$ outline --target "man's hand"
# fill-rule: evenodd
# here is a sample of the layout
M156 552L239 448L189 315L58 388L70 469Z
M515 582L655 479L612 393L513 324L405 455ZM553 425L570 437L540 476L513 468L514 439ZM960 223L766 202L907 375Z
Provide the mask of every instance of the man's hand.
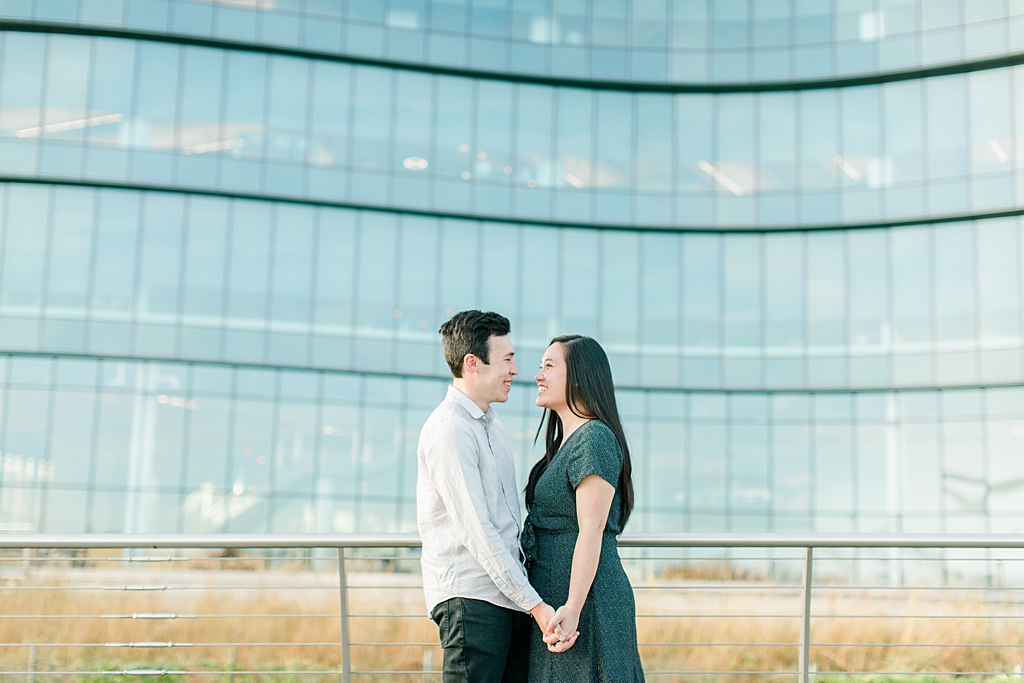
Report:
M549 651L557 653L564 652L574 645L579 635L578 626L579 615L567 606L561 606L549 620L549 627L545 631L544 641L548 646Z
M555 610L549 605L543 601L529 611L539 626L542 632L548 634L548 626L552 618L555 614Z

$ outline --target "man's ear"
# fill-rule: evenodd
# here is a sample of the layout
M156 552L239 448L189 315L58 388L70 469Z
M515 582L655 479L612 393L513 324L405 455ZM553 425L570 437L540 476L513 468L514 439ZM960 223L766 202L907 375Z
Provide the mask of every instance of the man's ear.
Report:
M480 361L474 354L465 354L463 361L463 369L464 373L468 371L469 372L475 373L479 371L479 367Z

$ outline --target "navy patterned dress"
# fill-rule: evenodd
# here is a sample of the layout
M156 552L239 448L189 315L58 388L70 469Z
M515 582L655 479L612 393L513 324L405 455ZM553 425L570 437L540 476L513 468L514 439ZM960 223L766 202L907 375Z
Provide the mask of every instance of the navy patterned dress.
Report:
M579 528L576 510L575 487L588 475L597 474L616 487L604 533L596 576L580 614L578 641L564 653L550 653L538 628L533 628L530 646L529 683L635 683L645 681L637 645L634 595L617 553L616 537L621 531L621 497L618 486L622 463L621 449L613 432L603 423L593 420L578 428L565 441L536 485L532 507L525 523L521 541L528 562L530 582L546 603L556 608L565 604L568 598L572 561Z

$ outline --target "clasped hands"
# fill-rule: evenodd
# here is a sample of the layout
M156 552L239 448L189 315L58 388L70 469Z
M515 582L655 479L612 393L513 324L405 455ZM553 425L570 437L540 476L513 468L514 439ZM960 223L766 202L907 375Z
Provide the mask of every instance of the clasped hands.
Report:
M546 603L542 602L530 611L544 634L543 639L548 646L549 651L557 653L564 652L574 645L579 635L578 626L579 616L578 612L565 605L556 610Z

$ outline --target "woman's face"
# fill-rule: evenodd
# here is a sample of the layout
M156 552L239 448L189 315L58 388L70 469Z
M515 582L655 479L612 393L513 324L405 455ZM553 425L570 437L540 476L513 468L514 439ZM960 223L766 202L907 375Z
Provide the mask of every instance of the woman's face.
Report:
M557 412L566 406L566 368L564 356L564 349L561 343L555 343L549 345L542 358L540 370L535 378L538 388L536 399L536 405L552 410Z

